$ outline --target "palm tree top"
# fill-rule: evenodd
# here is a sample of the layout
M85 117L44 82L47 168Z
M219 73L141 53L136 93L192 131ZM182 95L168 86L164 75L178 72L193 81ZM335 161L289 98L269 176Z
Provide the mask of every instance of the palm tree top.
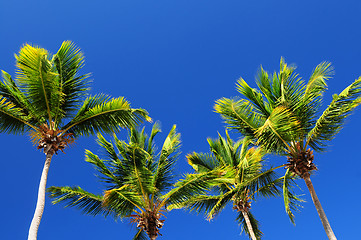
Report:
M298 141L304 151L309 146L317 151L321 151L325 150L326 142L334 138L343 126L344 120L361 102L360 91L361 93L361 78L357 79L339 94L334 94L332 101L326 109L322 112L320 110L323 95L327 88L327 81L333 74L333 68L330 63L324 62L318 65L313 71L308 81L303 80L295 71L295 66L290 66L286 64L283 58L281 58L279 72L270 74L261 68L256 80L258 89L252 88L241 77L237 82L237 90L242 96L235 98L223 98L216 101L215 107L215 111L220 114L227 124L229 128L237 130L243 134L257 140L257 144L264 146L268 150L281 154L295 154L296 145Z
M66 138L74 138L80 135L89 135L98 132L110 133L119 131L123 127L131 127L141 122L151 120L146 111L142 109L131 109L129 102L122 97L112 98L104 94L89 95L90 85L89 74L81 74L80 71L84 65L84 57L79 48L69 41L65 41L54 55L42 48L28 44L24 45L16 56L16 75L14 80L7 72L2 71L2 80L0 84L0 132L15 133L29 132L35 142L44 141L37 147L42 148L42 144L52 138L57 137L59 142L65 144L72 141L60 140L61 136L68 134Z
M265 150L255 146L249 138L241 139L237 141L232 140L226 130L226 137L219 136L217 139L208 138L211 153L193 153L187 155L188 163L193 167L196 172L195 177L202 178L207 175L210 179L207 186L192 195L184 197L183 201L172 203L168 208L178 208L185 207L194 211L206 213L208 220L212 219L223 210L228 203L232 201L233 207L238 213L237 219L246 233L250 236L253 234L259 239L262 234L257 221L250 211L251 205L251 201L255 201L259 197L269 197L280 196L284 177L278 177L274 170L282 166L274 168L266 168L265 163ZM290 191L288 196L293 207L298 200L296 196ZM246 226L245 213L248 221L250 221L253 231ZM225 174L217 178L211 177L216 172ZM190 181L186 178L177 184L181 187L182 181L185 184Z
M162 198L173 184L174 178L173 167L179 155L180 142L180 134L176 132L176 126L174 125L166 138L159 152L154 142L155 136L161 132L159 123L155 123L149 136L145 132L144 128L140 130L134 127L129 130L129 136L127 141L121 140L114 135L114 139L113 143L108 141L99 133L97 143L104 149L105 160L86 149L86 161L92 164L100 174L97 176L104 185L104 194L98 195L87 192L79 187L50 187L47 191L51 193L50 197L54 199L52 203L67 202L69 206L77 207L87 214L94 215L101 214L105 216L111 215L115 218L130 218L131 222L136 223L139 231L136 235L136 239L143 237L146 232L151 239L159 234L159 230L163 225L164 220L160 219L166 210L165 206L167 202Z

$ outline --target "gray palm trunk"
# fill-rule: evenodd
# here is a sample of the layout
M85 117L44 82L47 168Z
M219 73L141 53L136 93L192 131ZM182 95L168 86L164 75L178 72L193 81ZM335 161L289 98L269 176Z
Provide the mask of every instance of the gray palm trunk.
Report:
M322 223L324 228L327 235L330 240L337 240L337 239L332 229L324 211L319 200L317 196L314 188L309 175L303 178L308 188L311 195L312 199L317 211Z
M252 240L257 240L257 238L256 237L253 229L248 215L246 211L242 210L241 211L242 213L246 223L248 230Z
M36 240L37 236L38 230L43 213L45 204L45 194L47 179L47 177L53 153L47 153L46 155L46 159L42 173L38 191L38 197L35 211L30 227L29 231L28 240Z

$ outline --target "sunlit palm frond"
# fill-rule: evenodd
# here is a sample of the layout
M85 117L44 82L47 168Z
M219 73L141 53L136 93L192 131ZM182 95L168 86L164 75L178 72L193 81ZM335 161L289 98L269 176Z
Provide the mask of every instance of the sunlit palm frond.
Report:
M213 156L215 155L200 153L193 152L195 153L189 154L186 157L189 165L191 165L196 172L201 173L202 173L214 170L215 168L219 166L219 161Z
M108 190L104 193L104 197L102 202L102 206L110 211L114 213L115 217L126 217L130 215L134 211L139 212L143 211L142 208L144 208L145 203L142 195L137 193L133 191L129 185L125 185L117 189Z
M81 102L89 89L89 81L87 80L90 74L79 75L79 70L83 67L84 63L84 58L79 48L76 47L75 44L70 41L64 41L61 46L57 53L54 55L52 60L58 74L59 82L59 88L62 93L59 103L59 107L64 115L58 116L58 121L65 117L71 117L73 112L80 106L78 106Z
M359 78L356 80L339 94L335 94L332 101L316 122L314 126L310 131L307 136L307 142L314 150L320 151L324 150L326 145L325 142L333 139L334 137L342 128L345 118L350 115L355 108L361 104L361 78Z
M254 107L250 103L249 101L233 99L223 98L218 100L217 99L215 106L214 105L215 112L220 113L226 124L228 124L228 128L237 130L246 136L250 136L254 138L258 127L264 123L265 117L261 114L255 111Z
M298 186L294 183L294 181L296 177L288 170L283 178L283 195L286 213L287 213L292 223L295 224L295 221L293 212L298 211L302 207L300 203L305 201L298 197L300 196L295 195L293 191L294 186Z
M257 144L262 145L266 149L278 153L284 153L285 149L289 149L289 145L288 142L293 141L297 141L302 133L299 122L295 117L290 110L282 106L280 106L274 109L273 109L272 113L262 126L258 128L256 134L257 140Z
M95 215L101 214L107 216L112 213L106 209L102 207L103 196L99 195L95 195L84 190L79 187L51 187L46 190L50 193L50 197L53 199L52 203L55 204L61 202L67 204L66 207L70 206L75 207L81 210L84 214Z
M28 116L25 115L22 109L17 107L11 102L10 102L5 98L1 96L0 97L0 132L13 133L23 133L31 129L37 130L36 126L31 125L28 120L29 120Z
M166 190L172 185L174 176L173 171L174 165L180 154L179 150L181 142L180 139L180 134L176 132L176 125L173 126L168 135L162 147L157 165L153 178L153 184L156 189L160 192L162 192Z
M103 95L99 95L87 98L75 117L67 124L62 129L73 133L77 135L86 135L93 134L96 132L106 132L104 133L118 132L121 127L128 127L130 128L146 120L150 120L146 111L142 109L132 109L127 101L123 97L110 99L108 96Z
M164 203L171 207L168 207L169 210L176 208L182 207L182 204L190 200L195 196L199 195L204 194L210 189L214 186L226 183L234 183L234 178L231 177L234 175L234 170L227 168L221 168L215 170L204 173L198 174L187 174L183 179L178 181L174 186L175 187L162 197Z
M102 174L96 176L103 182L109 185L108 188L110 189L122 186L126 180L125 177L119 174L114 174L115 170L109 166L106 165L105 161L100 159L99 157L88 150L86 150L85 155L85 160L93 165L98 172ZM118 173L119 173L119 171L115 171Z
M262 93L252 88L241 78L237 81L236 86L236 88L238 92L250 100L250 104L251 102L255 108L254 111L260 113L264 116L267 117L271 114L272 110L272 109L269 104L263 97Z
M25 44L20 50L18 55L16 55L18 71L17 72L17 80L20 84L21 90L27 97L37 113L51 122L53 116L55 116L59 110L58 105L62 93L59 88L59 80L57 77L57 73L53 71L51 62L49 59L49 54L45 49Z

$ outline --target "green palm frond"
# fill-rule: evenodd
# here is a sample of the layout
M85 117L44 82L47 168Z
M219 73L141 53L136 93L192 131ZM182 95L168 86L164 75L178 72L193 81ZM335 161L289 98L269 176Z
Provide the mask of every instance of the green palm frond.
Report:
M126 180L125 181L125 177L119 174L114 174L114 168L111 168L111 166L107 166L104 160L101 160L99 157L88 150L86 150L85 155L86 155L86 159L85 160L93 165L97 171L102 174L97 176L99 178L104 182L109 185L108 189L110 189L122 186ZM119 171L116 171L116 173L119 173Z
M284 153L284 150L288 148L289 150L289 146L288 142L298 140L302 131L300 127L299 121L295 117L288 109L282 106L273 109L271 114L261 127L257 129L256 134L257 140L257 144L262 145L266 149L278 153Z
M324 150L325 145L325 141L332 140L334 137L342 128L345 118L350 115L355 108L361 104L361 78L359 78L356 80L339 94L335 94L332 101L316 122L314 126L310 131L307 136L307 142L310 146L316 150L320 151Z
M237 88L236 86L237 91L248 98L255 108L254 111L259 113L267 117L271 114L272 110L269 104L264 99L262 93L261 93L255 89L251 88L241 77L237 82L236 84Z
M113 144L105 139L102 134L98 133L97 136L97 140L96 140L99 146L103 148L105 153L105 158L106 156L109 160L110 161L117 162L119 161L118 154L117 154Z
M101 214L107 216L112 213L106 209L102 207L103 196L99 195L95 195L84 190L79 187L51 187L46 190L50 193L50 197L53 199L52 203L55 204L61 202L67 204L66 207L70 206L72 207L76 207L81 210L84 214L95 215Z
M170 210L172 208L186 208L190 210L191 211L195 211L198 213L202 213L206 214L207 213L216 205L219 200L223 195L198 195L193 197L187 201L183 202L180 204L175 206L171 205L169 206Z
M21 84L21 89L27 97L38 114L52 122L52 116L55 116L59 109L57 105L60 99L62 93L58 87L59 85L59 80L57 77L57 73L53 71L51 62L48 58L50 54L44 49L26 44L20 50L18 55L16 55L18 71L17 72L17 81Z
M37 113L32 105L24 94L24 93L20 91L20 90L13 79L12 79L10 75L4 71L2 71L2 74L3 82L0 82L0 95L7 99L8 101L13 103L16 107L22 109L23 112L28 118L29 123L34 124L38 122L44 122L44 119L42 119L42 116Z
M192 154L188 154L186 157L189 165L191 165L194 170L199 173L203 173L214 170L215 168L219 166L219 162L217 160L214 156L210 154L206 154L193 152Z
M250 137L254 138L259 125L262 125L265 119L265 118L262 114L258 113L249 101L242 100L236 99L231 99L223 98L216 101L214 108L216 113L220 113L226 124L228 124L228 128L237 130L246 136L250 136Z
M160 153L159 160L157 164L157 167L153 176L153 186L161 192L165 191L167 189L172 185L172 181L174 177L173 172L174 165L180 154L179 150L181 141L180 140L180 134L176 132L176 125L173 126L164 142L163 146Z
M103 207L114 213L115 217L125 217L130 215L133 211L137 211L142 212L144 207L144 200L141 195L133 191L129 185L125 185L117 189L114 189L106 191L102 203Z
M304 95L305 100L309 102L317 100L319 100L322 95L327 89L327 83L326 81L331 78L331 77L334 73L334 70L330 62L324 62L320 64L316 66L316 67L312 73L310 78L308 82L307 83L305 90Z
M129 104L123 97L110 99L107 95L99 95L87 98L75 117L61 129L71 132L77 135L86 135L93 134L96 132L106 132L104 133L118 132L121 127L131 127L144 121L145 120L150 121L148 114L144 109L131 109Z
M148 139L148 143L147 152L151 155L155 154L154 153L154 149L155 150L153 146L154 145L153 141L155 136L159 133L161 132L160 124L159 122L155 122L153 125L151 133Z
M298 196L293 193L293 190L294 186L298 186L294 183L294 181L296 177L288 170L287 170L285 175L283 178L283 195L286 213L287 213L292 223L295 224L295 221L293 212L298 211L300 207L302 207L300 203L305 201Z
M253 231L254 232L257 239L262 239L260 238L264 235L263 234L260 230L260 225L259 223L251 212L247 212L248 217L250 220ZM247 234L249 238L251 238L249 229L248 228L243 215L240 211L237 218L237 220L241 226L243 231Z
M175 184L173 189L166 194L162 196L162 202L168 205L167 209L170 210L182 207L184 202L190 201L194 196L200 195L205 193L214 186L227 183L234 183L234 179L232 177L234 174L234 170L227 168L222 168L204 173L196 174L186 174L184 178L180 180Z
M12 102L7 101L7 99L1 96L0 97L0 132L15 133L22 133L30 130L31 129L37 130L37 127L36 127L29 123L28 118L23 112L21 108L16 107Z
M235 196L239 191L239 187L236 187L224 193L218 197L217 201L209 210L207 214L207 218L210 220L214 218L214 216L218 215Z
M79 70L83 67L84 63L84 59L83 55L80 51L80 49L75 46L75 44L69 41L64 41L61 46L57 53L54 55L52 60L58 74L59 82L59 88L62 93L61 97L58 103L58 108L62 111L57 114L64 114L55 118L60 120L65 117L71 117L73 112L77 110L78 106L81 102L89 89L89 81L87 80L90 74L79 75Z

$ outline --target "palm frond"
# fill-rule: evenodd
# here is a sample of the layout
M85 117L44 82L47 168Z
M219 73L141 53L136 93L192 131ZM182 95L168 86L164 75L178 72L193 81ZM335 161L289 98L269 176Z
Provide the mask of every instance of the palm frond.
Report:
M186 157L189 165L191 165L194 170L198 173L203 173L214 170L218 165L219 167L219 163L217 160L214 156L210 154L206 154L193 152L192 154L188 154Z
M270 151L283 154L285 149L289 148L288 142L298 140L302 132L299 122L292 113L290 110L282 106L280 106L273 109L272 113L269 117L260 128L258 128L256 133L257 139L257 144L261 144L264 148Z
M288 215L292 223L295 224L295 221L293 212L295 211L299 211L299 208L303 206L300 205L300 203L305 201L301 199L301 198L293 193L293 190L294 186L298 186L294 183L295 177L289 170L287 170L285 175L283 178L283 193L285 208L286 212Z
M225 183L234 183L234 179L232 177L234 174L234 169L224 168L222 169L218 169L204 173L198 174L187 174L184 178L180 180L175 184L173 189L166 194L162 196L162 200L163 204L166 204L170 207L167 207L169 210L181 207L183 203L188 201L195 196L203 194L207 192L211 188L220 184Z
M115 217L125 217L130 215L134 211L143 211L142 207L144 207L144 201L142 195L138 194L138 193L133 191L127 184L117 189L114 189L106 191L103 199L102 206L115 214Z
M260 113L266 117L267 117L271 114L272 110L269 105L267 101L264 100L262 93L258 92L257 90L252 88L251 88L242 78L237 81L236 86L237 91L244 96L250 100L250 104L251 102L255 108L254 110L259 113Z
M99 95L97 96L92 96L87 98L75 117L67 124L62 128L65 132L69 131L77 135L86 135L93 134L96 132L106 132L104 133L118 132L122 126L130 128L135 125L140 123L145 120L150 121L148 114L144 109L132 109L127 101L123 97L110 99L105 95Z
M59 82L57 75L52 69L51 61L48 59L49 53L44 49L26 44L21 48L19 53L16 57L18 70L17 71L17 79L21 85L21 89L30 101L37 113L52 122L52 117L56 115L59 110L57 107L59 100L60 102L61 93L58 88Z
M169 188L172 184L173 176L174 178L173 172L173 168L176 161L180 153L179 150L181 142L180 138L180 134L176 132L176 125L173 126L164 142L163 146L161 150L156 170L153 177L153 186L161 192Z
M31 129L37 130L37 127L32 125L28 120L29 120L28 116L25 115L21 108L16 107L12 102L7 101L7 99L1 96L0 97L0 132L15 133L23 133Z
M332 101L316 122L314 126L310 131L307 136L307 143L313 148L318 151L324 150L326 145L325 142L333 139L336 134L340 131L343 125L345 118L350 115L355 108L361 104L361 78L359 78L356 80L339 94L335 94Z
M75 207L81 210L85 214L93 215L97 215L101 214L107 216L112 213L110 211L102 207L103 196L90 193L84 190L79 187L53 187L48 187L47 192L50 193L49 197L53 199L52 204L62 203L66 203L66 207L72 206L70 207Z
M59 82L59 88L62 93L61 97L59 101L58 106L61 111L64 115L58 117L59 122L64 116L71 117L72 112L77 109L79 104L83 99L86 93L89 89L89 81L87 80L90 74L79 75L79 70L83 67L84 63L84 57L79 48L76 47L75 44L70 41L64 41L61 46L57 53L54 55L52 60L55 66L56 70L58 74Z
M219 196L219 197L215 203L209 210L207 216L208 220L210 220L214 218L214 216L218 215L220 211L222 211L225 207L234 197L239 190L238 186L237 188L234 188L220 195Z
M86 161L92 164L95 168L101 175L97 175L97 177L107 184L108 184L110 189L122 186L123 185L125 181L124 177L119 176L119 174L115 175L114 173L114 169L110 168L104 163L105 161L100 159L99 157L88 150L86 150L85 153Z
M216 113L220 113L225 122L228 126L227 127L231 129L235 129L242 133L243 135L253 137L254 139L258 126L263 124L265 117L261 114L256 112L254 108L250 103L251 102L241 99L242 100L223 98L216 101L214 108Z

